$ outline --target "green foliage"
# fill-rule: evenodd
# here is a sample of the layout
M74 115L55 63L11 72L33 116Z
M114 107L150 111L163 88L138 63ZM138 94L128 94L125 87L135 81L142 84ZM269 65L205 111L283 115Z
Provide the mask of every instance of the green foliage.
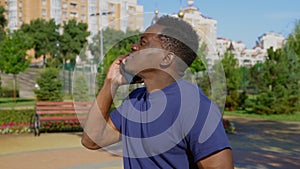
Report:
M0 93L3 93L2 92L2 80L0 75ZM0 95L1 98L1 94Z
M32 121L33 113L34 115L34 110L28 110L0 110L0 134L15 133L26 133L30 132L30 122Z
M58 41L59 35L59 27L61 26L56 24L54 19L47 21L44 19L37 18L39 19L32 20L29 24L24 24L21 26L21 30L30 36L33 40L32 46L31 46L35 51L35 58L37 58L41 56L43 56L44 60L44 65L45 63L46 55L49 54L53 56L58 53L57 52L57 47L56 45Z
M286 45L283 49L278 49L274 52L273 48L268 49L268 58L264 64L260 65L258 70L256 73L255 78L259 93L253 105L253 112L260 114L292 114L300 110L299 102L300 92L299 84L300 78L300 72L299 59L293 49Z
M89 90L86 78L86 76L85 76L79 72L77 73L76 73L75 77L75 81L73 89L73 95L74 101L78 102L79 101L85 101L87 102L91 100L90 96L89 95Z
M189 68L190 71L194 74L195 74L199 72L204 71L206 70L205 63L206 49L207 45L204 43L203 42L197 52L197 56L190 67Z
M3 39L4 40L6 34L4 29L7 24L7 21L4 15L5 11L4 7L2 6L0 6L0 43Z
M4 15L5 11L5 8L4 7L0 5L0 29L4 29L7 24L7 21Z
M0 71L7 74L13 74L14 80L14 89L16 92L16 80L17 76L16 75L24 71L28 68L30 61L30 60L26 58L26 51L30 48L31 40L28 36L25 35L22 31L16 30L7 36L1 44L0 47Z
M295 114L268 114L270 115L264 114L257 114L252 112L246 111L225 111L224 113L225 117L227 116L231 116L247 118L253 118L269 120L287 121L291 121L300 122L300 112L296 112Z
M63 85L62 81L59 78L59 70L54 68L47 68L41 73L39 78L37 80L37 84L39 85L39 89L34 89L34 91L36 95L38 101L62 101L63 99L63 92L62 94Z
M108 52L104 53L105 57L101 63L99 65L99 69L97 77L99 85L100 90L102 86L109 67L115 59L121 55L124 55L131 51L130 46L132 44L136 43L139 39L139 37L140 33L136 31L132 31L128 30L125 34L124 32L111 29L107 28L107 29L103 31L104 49ZM95 39L94 43L89 46L90 49L93 50L96 57L100 57L100 53L99 53L96 47L100 45L100 41L98 41L96 36Z
M19 74L19 73L24 71L28 68L30 61L29 59L26 59L26 51L30 48L31 40L28 36L27 36L22 32L17 30L12 33L6 38L5 39L0 46L0 70L5 73L8 74Z
M239 105L240 100L238 90L239 90L241 86L242 76L241 72L239 71L238 64L237 60L234 57L234 55L230 50L226 51L222 60L221 61L217 61L213 67L214 69L213 77L212 82L214 86L217 86L213 89L216 93L214 100L215 99L222 101L222 100L224 96L224 92L228 93L227 94L226 96L225 109L228 110L235 110ZM223 71L225 74L226 78L226 82L222 80L221 80L223 75L224 77ZM226 83L226 92L223 87L222 83Z
M26 109L24 110L0 110L0 124L7 124L11 122L18 123L24 123L22 122L30 123L32 117L35 111L34 110Z
M0 92L0 97L9 98L14 96L14 89L9 88L5 87L4 86ZM16 89L16 95L17 93L16 97L19 97L19 91L20 90Z
M86 23L78 22L74 19L73 19L63 23L63 33L60 38L59 40L60 44L59 48L62 55L61 55L60 59L64 64L66 60L70 60L70 62L75 62L76 56L80 54L80 52L84 46L87 41L87 37L89 36L89 32L87 32L87 27L88 27Z

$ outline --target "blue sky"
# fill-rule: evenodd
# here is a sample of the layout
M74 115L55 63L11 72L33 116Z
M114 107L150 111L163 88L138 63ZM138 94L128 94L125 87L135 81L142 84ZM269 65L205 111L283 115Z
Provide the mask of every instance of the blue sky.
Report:
M283 34L286 38L288 34L290 34L296 23L300 18L300 0L225 0L195 0L194 5L196 7L201 11L204 16L210 17L218 21L217 26L217 36L231 39L237 41L241 40L246 44L247 48L253 48L258 37L265 33L270 31ZM181 5L184 7L188 6L186 0L182 0L180 4L180 0L138 0L138 3L144 6L144 12L151 12L151 15L145 18L145 25L148 25L150 19L149 19L156 7L161 13L173 14L178 12Z

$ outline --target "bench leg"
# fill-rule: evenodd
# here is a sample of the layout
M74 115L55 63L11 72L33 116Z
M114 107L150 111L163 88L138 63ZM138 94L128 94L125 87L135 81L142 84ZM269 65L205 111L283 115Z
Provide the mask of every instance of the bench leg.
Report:
M35 114L34 117L34 135L36 136L40 136L40 119L38 114Z

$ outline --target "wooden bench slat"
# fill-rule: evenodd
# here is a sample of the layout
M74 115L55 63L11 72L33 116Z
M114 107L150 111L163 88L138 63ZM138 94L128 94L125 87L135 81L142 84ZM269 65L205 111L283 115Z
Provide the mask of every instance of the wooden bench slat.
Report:
M76 105L74 106L79 105L91 105L94 103L92 102L38 102L35 104L39 106L46 105Z
M91 108L89 107L74 107L76 108L72 107L36 107L36 110L88 110Z
M43 121L69 121L69 120L71 121L76 120L74 121L83 120L85 119L85 116L56 116L50 117L52 116L49 116L45 117L40 117L40 120Z

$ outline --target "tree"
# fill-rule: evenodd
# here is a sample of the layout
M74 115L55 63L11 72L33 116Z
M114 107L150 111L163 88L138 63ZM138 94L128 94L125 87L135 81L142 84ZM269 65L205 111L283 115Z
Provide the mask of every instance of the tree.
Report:
M109 67L112 63L118 56L126 54L130 52L131 50L130 45L136 43L139 39L140 33L141 32L128 30L128 31L124 33L124 32L107 28L107 29L103 31L103 39L105 52L105 56L102 62L100 64L99 62L98 70L99 68L97 77L99 89L101 89L102 86ZM90 49L96 57L100 57L100 49L97 48L97 46L100 46L100 40L97 40L97 37L99 38L99 34L98 36L94 37L94 43L92 43L89 47Z
M250 81L251 85L255 86L257 92L256 99L250 100L252 104L252 112L259 114L292 114L300 111L300 53L300 21L297 22L294 29L288 37L285 44L282 48L275 51L272 47L267 50L268 54L266 61L262 63L257 64L250 69L251 76Z
M190 71L195 74L199 72L205 71L206 69L205 65L206 59L205 61L206 51L207 45L204 43L203 42L200 46L200 47L197 52L197 56L190 67L189 68Z
M272 47L268 50L268 57L264 64L262 64L256 76L257 84L259 93L253 105L253 112L260 114L292 114L300 110L299 107L299 99L300 95L299 92L300 72L299 59L295 52L288 45L274 51Z
M13 74L14 82L14 98L16 98L16 85L17 75L21 72L25 71L28 67L30 62L30 59L26 58L26 51L30 48L32 40L21 31L17 30L7 36L4 40L0 46L0 70L5 73L8 74Z
M238 90L240 89L242 80L241 73L239 70L238 63L236 59L234 58L234 54L229 50L228 50L224 53L224 57L221 61L217 61L213 67L214 67L214 71L213 75L215 80L217 84L213 84L217 87L216 88L215 90L220 90L216 93L219 93L214 97L221 97L220 99L222 100L222 95L224 95L224 91L227 95L226 96L225 109L230 110L234 110L238 107L239 103L239 95ZM223 81L219 81L220 78L221 80L223 75L224 76L223 72L225 73L226 79L226 90L225 92L223 87L221 83L225 83ZM212 83L216 83L213 80ZM223 70L219 70L223 68Z
M5 11L4 7L2 6L0 6L0 43L3 39L4 41L5 33L6 35L5 30L5 28L7 24L7 21L4 15Z
M0 6L0 44L3 39L4 41L5 33L4 29L7 23L7 21L4 15L5 10L3 6ZM1 86L2 86L1 79L1 75L0 78L0 94L2 89Z
M59 45L61 53L61 61L62 61L64 65L68 59L71 62L75 62L76 56L80 54L81 51L85 45L87 41L87 37L89 36L89 32L86 31L88 27L86 23L78 22L74 19L73 19L63 23L63 33L61 36L59 41L60 45Z
M35 53L35 58L43 57L43 64L45 67L46 61L46 55L50 55L53 57L56 53L57 55L57 46L59 35L59 27L61 26L56 24L54 19L47 21L44 19L39 19L31 20L30 24L24 24L21 26L21 30L27 34L32 37L33 41L32 48L34 49Z
M83 101L87 102L88 101L93 101L91 100L95 98L94 97L90 97L89 92L89 88L87 83L86 76L85 76L79 72L77 72L74 78L75 80L73 91L73 98L75 102Z
M62 101L63 99L63 94L62 90L63 88L63 84L61 80L59 78L59 70L55 68L46 68L40 75L40 76L36 81L39 87L40 88L34 89L37 99L37 101Z

